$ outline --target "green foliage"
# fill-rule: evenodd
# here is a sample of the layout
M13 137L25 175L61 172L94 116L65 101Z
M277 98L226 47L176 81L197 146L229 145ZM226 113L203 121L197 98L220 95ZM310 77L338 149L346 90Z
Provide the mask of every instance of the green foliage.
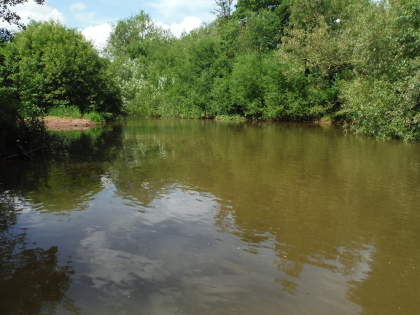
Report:
M247 12L257 12L261 10L270 10L275 11L281 9L282 9L286 6L288 6L289 2L288 0L261 0L257 1L253 0L238 0L236 7L236 14L240 16L243 16L247 14Z
M420 10L420 5L419 1L403 0L367 6L351 19L352 27L345 28L343 38L347 38L349 59L353 66L354 72L354 79L342 85L343 108L352 122L353 129L357 132L383 138L397 138L405 140L420 139L420 125L419 121L420 113L420 65L418 53L420 49L420 38L418 14Z
M49 110L47 114L48 116L52 116L57 117L66 118L85 119L101 123L101 122L105 122L107 117L103 113L95 112L81 113L78 107L74 106L60 106L58 107L54 107L50 109Z
M104 114L97 112L90 112L83 114L82 118L88 120L100 123L102 123L111 118L109 115Z
M111 38L108 49L113 69L122 92L125 112L146 116L225 119L229 117L242 117L250 119L302 120L312 121L327 118L347 122L355 132L382 138L396 138L406 140L419 139L419 21L420 3L415 0L372 1L368 0L273 0L261 1L239 0L232 15L228 8L230 1L218 1L218 20L179 38L174 38L154 24L144 12L127 20L119 22Z
M346 99L345 108L352 122L352 128L358 133L366 134L381 138L399 138L407 141L412 140L419 139L420 135L420 112L418 106L418 92L419 82L417 82L417 90L412 92L417 93L417 101L414 99L408 99L405 94L412 83L408 82L402 84L393 84L385 80L373 80L356 79L344 87L342 96Z
M46 112L50 107L65 106L77 106L81 112L97 111L102 112L118 113L120 105L118 90L114 84L108 69L108 61L100 57L91 44L87 42L79 32L64 27L54 22L46 23L32 23L23 31L17 34L14 40L8 45L4 55L4 62L8 70L5 76L11 85L17 88L20 105L19 111L24 116L36 116Z
M18 125L17 116L17 106L18 102L16 96L16 92L12 89L8 88L0 87L0 151L10 144L10 136L16 133Z
M168 32L154 25L149 16L142 11L140 14L123 21L119 21L114 31L111 35L106 51L109 57L113 60L111 70L116 79L118 87L121 91L125 111L131 114L148 116L155 115L156 108L160 106L161 98L160 92L167 80L163 73L169 63L168 52L172 38Z
M216 8L214 12L217 16L218 18L223 19L227 19L231 16L232 12L232 8L234 0L215 0Z
M100 57L90 43L86 42L80 33L55 23L33 23L8 43L0 42L0 132L2 136L18 129L23 117L35 118L45 114L102 121L122 111L133 115L190 118L235 118L290 120L318 120L324 117L347 121L355 132L382 138L419 139L420 95L419 72L420 30L419 23L420 3L415 0L385 0L381 1L359 0L267 0L261 1L239 0L232 14L230 0L216 1L218 18L215 22L177 38L156 25L145 12L119 22L112 33L106 51L107 59Z
M19 130L18 114L19 102L17 92L15 88L8 86L7 81L5 75L7 69L4 63L5 44L0 44L0 157L7 154L8 147L15 145L15 135L17 135Z
M152 56L157 57L158 52L156 50L163 41L168 40L170 36L168 32L156 26L148 15L142 11L137 15L132 17L118 22L113 32L110 37L107 49L108 54L114 57L128 57L132 59L147 58L151 58Z
M82 118L82 114L77 106L60 106L58 107L54 107L50 109L49 110L47 114L49 116L61 117L76 118Z
M119 89L115 82L110 68L111 64L109 60L100 57L91 43L87 42L80 33L53 22L46 23L32 23L24 30L19 33L9 42L0 42L0 158L19 155L25 151L30 152L46 146L49 139L42 123L38 118L50 112L59 116L79 117L97 121L101 121L121 112L121 102Z
M332 106L337 93L335 88L327 86L319 77L306 75L302 72L296 71L295 65L285 64L281 63L277 55L273 54L269 55L265 55L249 54L240 56L234 66L231 79L231 90L234 107L234 111L242 114L247 117L252 118L277 119L284 120L313 120L318 119L327 113Z
M246 120L246 118L242 116L238 115L219 115L215 117L216 122L217 121L228 122L236 122L234 123L245 122Z
M246 25L244 29L241 33L240 41L244 48L252 51L265 52L275 49L280 43L282 32L283 23L273 11L269 10L261 10L258 14L253 12L249 13Z

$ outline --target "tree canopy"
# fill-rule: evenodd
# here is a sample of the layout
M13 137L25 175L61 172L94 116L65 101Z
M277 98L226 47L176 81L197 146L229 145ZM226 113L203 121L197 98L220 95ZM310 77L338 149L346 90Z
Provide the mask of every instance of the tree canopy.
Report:
M109 61L99 56L91 43L87 42L79 32L67 28L55 22L32 23L23 31L17 34L12 43L5 46L3 50L3 76L11 87L15 87L21 105L20 109L25 114L38 113L45 113L50 107L75 105L82 112L94 111L115 113L119 112L119 104L118 91L113 84L108 69Z
M0 44L0 100L7 99L1 110L10 114L37 115L48 112L50 108L75 106L81 112L123 113L158 117L233 118L313 121L324 120L339 122L355 132L382 138L396 138L406 140L420 139L419 22L420 3L415 0L266 0L262 1L238 0L234 11L230 0L216 0L215 4L217 17L214 21L178 38L154 23L145 12L118 22L114 28L105 51L106 58L101 57L78 31L66 28L56 23L33 23L8 43ZM23 1L2 1L2 12L9 12L10 7ZM8 15L7 20L18 22L13 15Z
M354 131L384 138L420 139L419 125L418 64L419 39L418 24L419 2L414 0L373 1L367 0L316 0L312 1L296 0L239 0L233 13L229 11L230 0L215 1L218 20L177 39L171 37L155 25L145 13L118 23L111 37L109 46L127 111L153 116L202 117L241 117L258 119L295 120L333 120L342 122Z

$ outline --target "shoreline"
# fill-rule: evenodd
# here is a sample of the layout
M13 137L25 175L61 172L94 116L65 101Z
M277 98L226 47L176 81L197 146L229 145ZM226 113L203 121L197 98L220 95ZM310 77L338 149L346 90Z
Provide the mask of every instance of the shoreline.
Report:
M43 123L44 121L45 126L48 130L55 131L68 131L87 130L97 126L97 123L93 121L85 119L68 118L53 116L48 116L42 119Z

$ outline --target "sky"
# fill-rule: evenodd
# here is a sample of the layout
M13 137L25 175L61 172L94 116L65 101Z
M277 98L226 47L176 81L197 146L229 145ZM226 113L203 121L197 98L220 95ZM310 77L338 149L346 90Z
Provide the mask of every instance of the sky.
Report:
M159 25L172 31L176 36L180 36L184 32L188 32L204 23L212 21L215 17L212 11L215 7L214 0L126 0L122 1L102 0L46 0L45 5L38 5L32 0L25 4L16 6L14 10L22 17L24 22L31 20L43 21L52 19L60 22L66 26L79 29L87 39L92 41L97 49L102 49L105 45L113 26L117 21L134 15L143 10L150 15L153 20Z

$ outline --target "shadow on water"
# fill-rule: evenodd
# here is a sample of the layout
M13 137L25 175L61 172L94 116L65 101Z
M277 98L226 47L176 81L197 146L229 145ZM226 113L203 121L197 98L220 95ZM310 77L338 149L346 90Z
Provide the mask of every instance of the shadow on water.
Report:
M20 162L12 161L0 164L0 314L9 315L26 315L63 313L70 314L79 314L79 310L74 301L66 295L71 283L74 270L70 262L59 263L59 247L40 248L27 236L31 231L17 223L21 214L31 207L41 212L47 212L59 215L67 215L69 210L84 210L86 203L94 193L101 190L101 178L107 171L109 162L114 158L121 140L119 127L104 129L97 129L87 132L56 133L55 141L50 152L37 161Z
M58 263L58 247L54 246L48 249L37 248L35 244L27 242L26 232L15 228L17 220L16 198L3 192L0 196L0 313L6 315L22 315L55 314L58 307L62 308L73 314L78 314L78 309L70 298L66 297L66 292L70 286L73 270L70 264L63 265Z
M51 152L32 162L7 162L0 166L0 184L4 185L3 190L15 192L29 200L36 210L47 212L53 212L64 215L70 210L85 210L93 195L102 189L101 180L107 173L112 162L118 153L121 142L121 127L115 126L106 128L95 128L88 131L54 132L56 142L51 145Z

